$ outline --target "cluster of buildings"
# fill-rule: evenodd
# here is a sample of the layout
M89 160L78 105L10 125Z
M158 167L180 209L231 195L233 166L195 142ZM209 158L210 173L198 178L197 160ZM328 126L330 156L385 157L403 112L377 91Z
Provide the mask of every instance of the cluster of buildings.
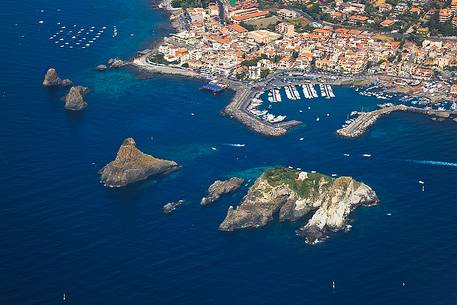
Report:
M231 22L224 24L218 21L218 8L216 4L210 4L208 8L193 8L187 10L191 20L190 29L167 37L157 50L167 62L194 70L204 75L256 80L265 76L270 72L283 69L288 70L317 71L343 75L354 75L366 73L421 79L431 79L435 72L450 69L457 69L457 41L441 41L425 40L422 45L418 46L411 42L401 43L372 32L346 28L316 28L312 32L296 33L293 24L286 22L277 23L274 31L264 30L249 31L237 22L242 18L258 18L263 12L250 0L251 7L231 7L227 12ZM361 10L360 6L350 9L355 12Z
M450 5L439 10L433 9L425 10L423 1L408 1L402 0L393 5L385 1L374 0L367 2L367 4L349 1L335 0L335 2L330 2L330 4L322 6L324 12L330 16L334 23L340 23L344 22L349 24L370 26L375 25L386 30L393 29L395 25L404 22L404 16L414 17L417 21L416 25L421 34L428 34L428 30L419 25L426 23L436 13L438 14L440 23L450 23L457 28L457 0L451 0ZM379 16L386 16L380 20ZM369 5L372 10L367 10ZM407 24L408 27L413 24Z
M445 23L451 21L452 25L457 28L457 0L452 0L449 7L443 8L439 10L439 22L441 23Z

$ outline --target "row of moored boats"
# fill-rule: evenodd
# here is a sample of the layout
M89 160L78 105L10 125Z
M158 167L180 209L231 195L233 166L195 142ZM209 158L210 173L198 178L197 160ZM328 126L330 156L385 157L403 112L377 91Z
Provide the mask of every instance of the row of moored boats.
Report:
M318 93L313 84L307 83L298 86L290 85L283 87L286 95L287 99L292 100L298 100L302 99L302 98L297 87L301 89L305 98L308 99L318 98L319 97ZM320 92L322 97L331 98L336 97L331 86L327 84L319 84ZM268 101L272 103L281 102L282 100L281 94L279 88L273 88L268 93Z

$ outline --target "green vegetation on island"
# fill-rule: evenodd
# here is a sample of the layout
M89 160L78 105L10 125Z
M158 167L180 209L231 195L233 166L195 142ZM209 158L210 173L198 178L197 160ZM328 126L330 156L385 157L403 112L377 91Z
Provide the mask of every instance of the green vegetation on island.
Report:
M297 193L300 198L306 198L311 195L319 192L319 187L332 181L332 178L323 174L317 173L307 173L307 179L301 180L297 179L300 173L300 171L294 169L286 168L280 167L282 168L274 168L266 170L263 174L261 178L265 179L271 186L275 187L283 184L288 186L292 190Z

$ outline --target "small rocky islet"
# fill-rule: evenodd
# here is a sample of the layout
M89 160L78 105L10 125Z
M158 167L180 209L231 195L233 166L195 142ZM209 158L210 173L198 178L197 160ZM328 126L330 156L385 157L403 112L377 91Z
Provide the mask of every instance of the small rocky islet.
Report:
M59 77L57 72L55 68L49 68L46 73L44 79L42 83L44 87L65 87L70 86L74 83L69 79L62 79Z
M82 86L72 86L69 91L63 99L65 102L65 109L72 111L79 111L83 110L87 107L87 103L84 99L84 97L89 91L90 90L86 87Z
M368 206L377 204L379 200L376 194L369 186L350 177L340 177L335 179L319 173L311 173L293 169L280 167L266 170L249 189L247 194L237 208L230 206L225 218L218 228L222 231L232 231L240 229L263 227L272 221L275 215L279 215L279 222L303 220L306 216L311 218L297 231L297 235L304 237L307 243L313 244L325 239L327 231L337 231L344 230L350 221L349 216L358 206Z
M235 191L244 183L244 179L236 177L233 177L227 180L217 180L211 184L209 188L206 196L202 198L200 203L203 207L218 200L222 195L230 193Z
M118 151L115 159L102 168L99 172L101 176L100 181L104 186L112 188L119 188L140 181L148 179L149 177L168 174L179 169L180 167L176 162L167 160L160 159L144 153L136 147L136 143L133 138L126 138L123 142Z
M42 85L47 88L56 87L67 87L71 86L69 91L62 99L65 103L65 109L72 111L79 111L83 110L87 107L87 103L83 97L89 92L89 88L83 86L79 86L73 85L72 81L68 79L61 79L58 74L55 68L49 68L46 73L43 80Z
M179 207L185 203L185 201L181 199L181 200L176 201L168 203L163 206L163 211L165 214L169 214Z

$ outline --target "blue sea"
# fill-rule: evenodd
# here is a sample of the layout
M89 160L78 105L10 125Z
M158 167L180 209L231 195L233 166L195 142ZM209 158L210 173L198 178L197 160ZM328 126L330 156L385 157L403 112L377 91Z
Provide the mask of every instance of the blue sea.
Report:
M204 83L200 80L143 74L129 70L97 72L95 66L114 56L127 58L171 31L167 16L143 0L18 1L4 0L0 14L1 37L0 120L0 305L65 304L142 304L291 304L457 304L457 250L457 124L449 122L438 122L411 113L396 113L382 119L363 137L353 140L336 137L335 131L353 110L374 109L379 100L358 95L352 88L334 87L337 98L289 101L274 105L272 112L304 121L305 125L280 138L268 138L254 134L236 122L218 114L234 95L230 91L216 96L197 90ZM238 204L247 187L205 208L199 207L199 201L213 180L238 175L252 182L265 168L276 165L289 166L331 174L350 175L373 187L382 201L378 206L356 210L351 231L333 234L323 243L311 247L293 233L301 225L275 222L264 228L224 234L217 229L229 206ZM117 190L106 189L99 182L98 170L114 158L119 145L125 137L134 137L140 149L155 156L175 160L184 166L179 172ZM40 85L45 72L51 66L56 68L61 76L91 88L86 111L76 114L65 111L61 99L65 89L47 90ZM71 28L88 30L93 26L97 30L107 27L101 36L86 49L59 45L72 39ZM163 215L163 204L183 198L187 203L170 215ZM56 44L53 35L63 27L64 41ZM425 181L425 191L421 190L420 180ZM112 38L115 25L119 35ZM246 144L241 148L230 144Z

